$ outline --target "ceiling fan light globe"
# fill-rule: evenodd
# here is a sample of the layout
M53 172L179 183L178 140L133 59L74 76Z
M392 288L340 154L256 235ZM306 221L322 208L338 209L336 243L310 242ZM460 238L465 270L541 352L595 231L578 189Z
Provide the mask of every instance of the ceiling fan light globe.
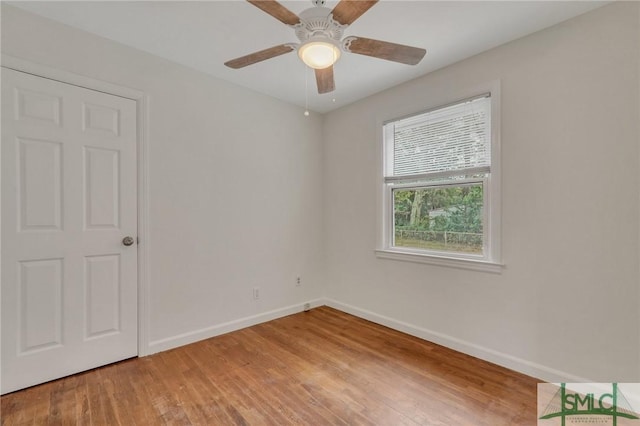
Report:
M311 41L301 46L298 51L298 54L301 60L308 66L315 69L324 69L334 64L340 58L340 50L335 44L319 41Z

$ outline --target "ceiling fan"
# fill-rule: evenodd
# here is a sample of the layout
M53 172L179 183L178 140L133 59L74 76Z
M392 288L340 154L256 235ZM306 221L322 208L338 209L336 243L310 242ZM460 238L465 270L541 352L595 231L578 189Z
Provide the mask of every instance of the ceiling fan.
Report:
M332 92L335 88L333 65L339 58L342 51L364 55L410 65L417 65L427 53L424 49L361 37L351 36L342 39L343 31L375 4L379 0L341 0L332 11L324 6L326 0L311 0L315 7L304 10L299 16L289 10L275 0L247 0L247 1L295 30L300 43L285 43L225 62L226 66L237 69L297 50L299 57L308 66L314 69L319 94Z

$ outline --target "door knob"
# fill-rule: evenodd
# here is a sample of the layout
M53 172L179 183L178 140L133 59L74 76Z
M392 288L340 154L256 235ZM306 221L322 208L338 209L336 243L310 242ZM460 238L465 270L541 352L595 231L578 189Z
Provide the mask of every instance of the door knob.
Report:
M123 245L128 246L129 246L133 245L135 241L133 237L129 236L125 236L122 241Z

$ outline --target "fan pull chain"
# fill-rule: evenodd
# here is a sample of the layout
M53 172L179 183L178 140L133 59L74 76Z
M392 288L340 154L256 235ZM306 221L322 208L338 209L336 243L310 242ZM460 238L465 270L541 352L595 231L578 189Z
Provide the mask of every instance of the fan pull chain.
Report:
M305 71L305 109L304 114L305 116L309 116L310 114L308 108L308 70L306 66L304 67Z

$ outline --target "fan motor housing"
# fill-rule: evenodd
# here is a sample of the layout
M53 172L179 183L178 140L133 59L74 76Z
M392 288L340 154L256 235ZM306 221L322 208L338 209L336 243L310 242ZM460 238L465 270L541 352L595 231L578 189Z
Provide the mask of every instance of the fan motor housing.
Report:
M302 11L299 16L301 22L294 26L296 35L302 44L312 39L323 38L329 39L339 43L342 37L344 28L348 25L343 25L334 20L331 14L331 10L324 7L315 7Z

